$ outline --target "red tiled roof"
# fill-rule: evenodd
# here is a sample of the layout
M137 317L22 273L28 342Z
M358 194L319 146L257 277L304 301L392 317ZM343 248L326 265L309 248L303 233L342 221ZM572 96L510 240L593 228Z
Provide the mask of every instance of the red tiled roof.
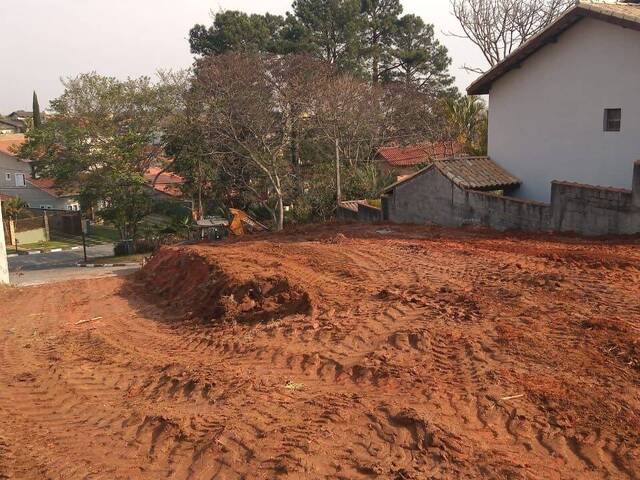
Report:
M0 193L0 201L5 202L10 200L15 197L13 197L5 194Z
M52 178L27 178L26 181L36 187L55 197L67 197L72 196L75 194L73 193L64 192L62 189L55 187L55 180Z
M25 137L21 134L11 134L0 136L0 152L4 153L11 156L16 156L12 151L14 147L17 147L21 145L25 142Z
M182 197L182 192L179 187L185 183L184 178L174 173L164 171L158 167L150 167L143 175L153 189L161 193L174 197Z
M437 160L454 156L463 153L464 149L458 142L439 142L427 143L404 147L394 146L382 147L378 149L377 157L387 162L389 166L394 167L415 166L430 160Z

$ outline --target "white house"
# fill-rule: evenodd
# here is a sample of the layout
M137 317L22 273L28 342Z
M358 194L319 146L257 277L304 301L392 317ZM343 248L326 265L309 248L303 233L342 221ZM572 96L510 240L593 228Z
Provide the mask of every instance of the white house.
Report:
M633 161L640 159L640 4L578 3L553 23L473 83L468 89L470 95L489 95L489 157L523 181L515 196L549 202L551 180L562 180L587 184L631 188Z

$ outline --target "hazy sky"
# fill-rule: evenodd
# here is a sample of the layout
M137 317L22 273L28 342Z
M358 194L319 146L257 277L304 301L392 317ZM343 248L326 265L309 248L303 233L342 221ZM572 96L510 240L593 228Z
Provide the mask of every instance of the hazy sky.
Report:
M62 93L60 78L91 71L123 78L129 76L152 75L159 69L188 67L192 62L187 39L189 29L196 23L211 24L211 11L238 9L252 13L266 13L283 14L290 8L291 0L20 0L16 1L0 0L0 26L3 48L0 82L0 113L6 114L17 109L31 110L32 90L37 91L42 109L49 101ZM443 32L458 31L456 20L450 13L449 0L403 0L405 13L416 13L426 21L435 25L438 37L448 48L453 60L452 71L460 88L465 88L475 77L460 69L462 65L483 66L482 58L474 46L465 40L446 36Z

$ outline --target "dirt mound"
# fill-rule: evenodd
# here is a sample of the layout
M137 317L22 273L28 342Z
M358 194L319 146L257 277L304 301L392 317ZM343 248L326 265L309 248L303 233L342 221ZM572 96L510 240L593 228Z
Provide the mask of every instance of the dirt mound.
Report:
M136 278L106 278L0 291L0 479L137 479L420 480L640 479L640 242L604 242L440 230L415 226L392 226L393 233L380 234L381 226L357 225L342 227L326 226L245 237L221 242L163 249Z
M313 310L312 303L308 293L299 287L291 284L284 275L264 276L257 270L254 278L242 278L219 263L203 257L196 252L188 249L164 248L148 262L139 274L139 278L143 281L148 289L166 304L183 313L209 321L220 321L233 320L244 323L271 321L298 314L303 315L310 315Z

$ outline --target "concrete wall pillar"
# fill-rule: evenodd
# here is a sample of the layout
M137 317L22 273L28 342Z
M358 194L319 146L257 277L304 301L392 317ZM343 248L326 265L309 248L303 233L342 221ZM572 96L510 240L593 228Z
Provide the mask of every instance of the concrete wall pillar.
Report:
M636 208L640 208L640 160L637 160L634 164L633 174L632 191L632 203Z
M9 284L9 273L7 259L7 255L5 239L3 223L2 212L2 206L0 200L0 284Z

